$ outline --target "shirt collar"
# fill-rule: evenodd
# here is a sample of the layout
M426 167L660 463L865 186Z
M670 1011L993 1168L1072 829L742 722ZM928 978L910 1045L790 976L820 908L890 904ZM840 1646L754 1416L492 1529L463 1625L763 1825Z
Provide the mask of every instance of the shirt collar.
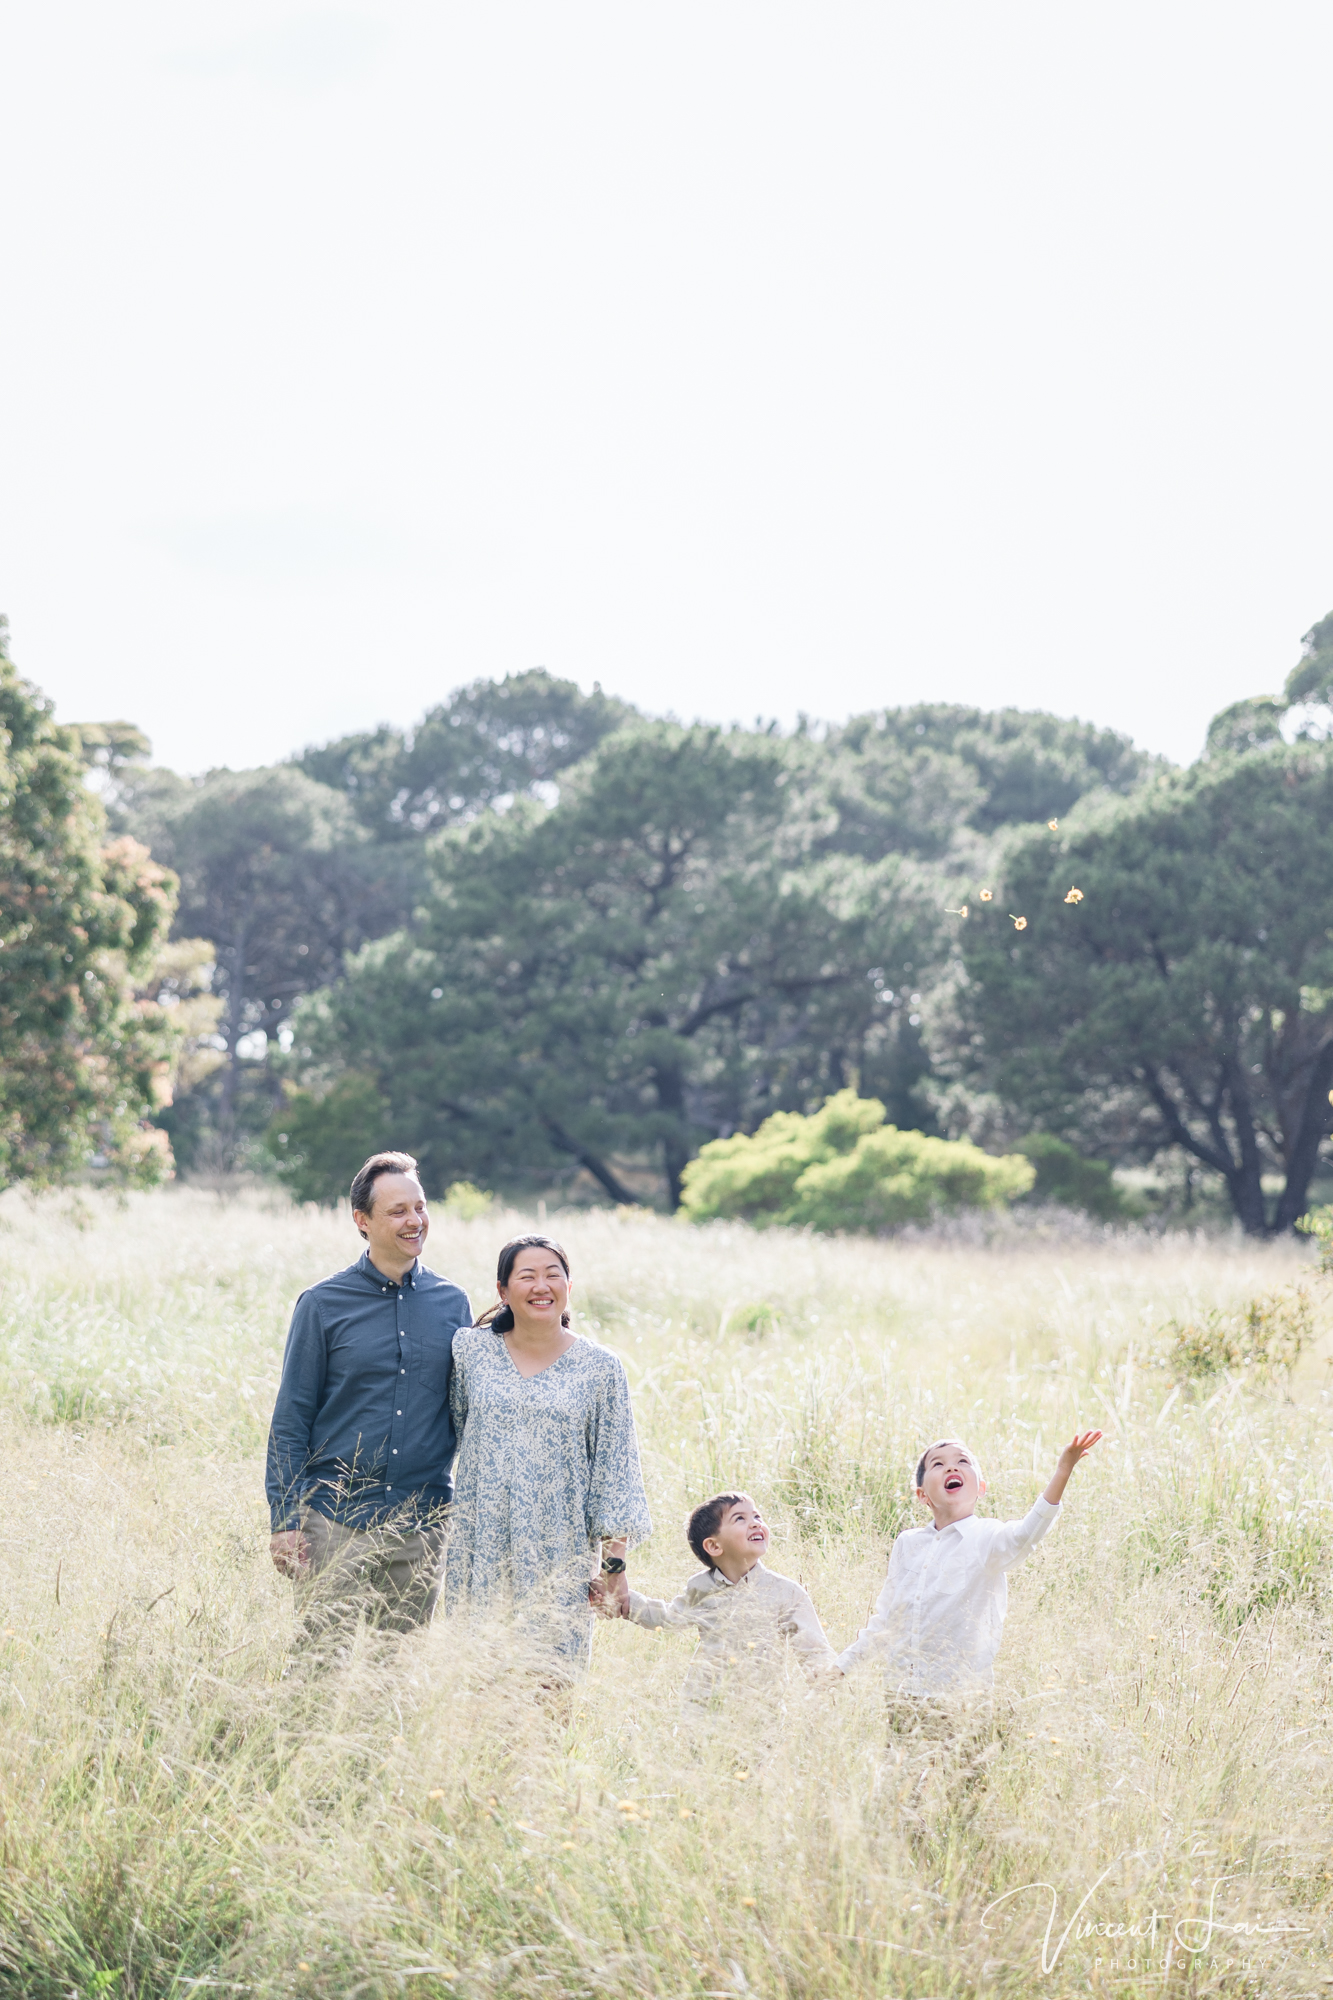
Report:
M966 1538L976 1531L980 1524L976 1515L972 1514L949 1524L945 1528L931 1531L939 1535L943 1535L955 1529L962 1538Z
M720 1588L733 1589L739 1587L757 1576L763 1567L762 1561L757 1563L739 1579L734 1581L728 1578L718 1568L712 1571L716 1586Z
M382 1289L398 1288L398 1281L391 1280L373 1264L369 1252L365 1251L362 1255L355 1268ZM404 1288L415 1289L416 1280L421 1268L419 1258L403 1276L401 1283Z

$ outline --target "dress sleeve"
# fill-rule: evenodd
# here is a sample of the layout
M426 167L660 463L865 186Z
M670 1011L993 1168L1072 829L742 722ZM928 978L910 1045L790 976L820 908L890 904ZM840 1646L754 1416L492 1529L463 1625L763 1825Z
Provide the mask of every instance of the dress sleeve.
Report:
M1039 1496L1030 1511L1022 1520L998 1523L987 1556L987 1568L1007 1570L1020 1564L1047 1532L1058 1516L1061 1505L1051 1503Z
M620 1359L603 1349L606 1366L599 1370L592 1386L586 1436L589 1466L587 1493L587 1531L590 1543L624 1536L631 1547L651 1535L651 1522L642 1480L639 1452L625 1371Z
M903 1559L900 1555L902 1540L901 1535L894 1543L887 1576L870 1619L853 1642L838 1656L837 1665L846 1673L881 1642L891 1629L893 1606Z
M838 1658L826 1636L812 1601L802 1586L793 1584L792 1600L784 1609L782 1624L787 1637L808 1672L825 1671L838 1665Z
M460 1347L456 1335L451 1352L449 1391L449 1403L457 1443L460 1448L467 1411L466 1350Z

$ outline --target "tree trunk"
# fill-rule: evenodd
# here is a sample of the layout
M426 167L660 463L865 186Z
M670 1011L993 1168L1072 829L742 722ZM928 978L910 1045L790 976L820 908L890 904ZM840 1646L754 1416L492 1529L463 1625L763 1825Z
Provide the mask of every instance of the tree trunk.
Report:
M663 1136L663 1169L669 1203L673 1213L680 1207L683 1173L690 1157L687 1135L684 1075L678 1067L654 1067L653 1079L659 1107L672 1122Z
M219 1097L218 1125L222 1162L228 1171L235 1166L236 1100L238 1073L237 1045L244 1032L246 958L248 947L248 925L242 925L234 937L228 974L226 1025L227 1053L222 1075Z
M570 1135L554 1120L546 1117L543 1121L553 1142L560 1148L575 1157L593 1176L617 1204L624 1206L642 1206L638 1199L602 1160Z
M1318 1164L1319 1149L1332 1123L1329 1092L1333 1077L1333 1044L1332 1040L1319 1054L1314 1062L1297 1132L1287 1163L1286 1181L1277 1205L1273 1226L1276 1233L1291 1228L1306 1209L1309 1184Z

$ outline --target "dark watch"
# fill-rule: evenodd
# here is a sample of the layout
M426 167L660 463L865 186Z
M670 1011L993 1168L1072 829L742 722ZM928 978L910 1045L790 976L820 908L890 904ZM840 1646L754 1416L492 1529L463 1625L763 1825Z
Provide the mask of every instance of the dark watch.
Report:
M601 1563L602 1574L614 1576L624 1574L626 1567L625 1558L614 1556L603 1556Z

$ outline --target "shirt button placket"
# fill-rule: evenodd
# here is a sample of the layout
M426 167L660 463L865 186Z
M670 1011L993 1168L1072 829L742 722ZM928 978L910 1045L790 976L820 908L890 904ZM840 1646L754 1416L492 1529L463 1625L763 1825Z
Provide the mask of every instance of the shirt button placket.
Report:
M396 1290L395 1315L401 1321L396 1333L400 1342L407 1337L406 1316L406 1284L400 1282ZM400 1378L406 1375L404 1350L400 1347ZM396 1408L394 1432L398 1431L398 1422L403 1416L403 1408ZM394 1445L391 1449L391 1455L395 1456L399 1455L399 1448ZM386 1483L386 1494L393 1490L391 1483Z

